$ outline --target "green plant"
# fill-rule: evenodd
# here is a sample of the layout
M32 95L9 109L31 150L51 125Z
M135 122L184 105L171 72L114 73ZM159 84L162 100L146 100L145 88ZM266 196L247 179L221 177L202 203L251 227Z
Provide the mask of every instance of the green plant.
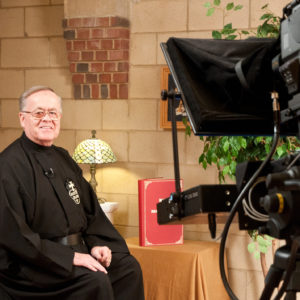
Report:
M210 137L200 137L204 144L203 152L201 154L199 158L199 165L200 163L205 170L208 165L217 165L219 182L224 183L227 176L233 180L235 179L235 175L236 165L245 161L250 161L263 160L266 156L270 149L272 137L254 137L232 136L227 136L217 137L214 136ZM282 157L289 153L299 149L299 142L297 138L291 137L280 138L280 143L276 150L275 159Z
M242 9L244 7L241 5L235 5L233 2L227 3L225 7L222 6L221 0L215 0L212 2L206 2L203 7L207 8L207 11L206 16L211 16L214 14L215 10L221 10L225 16L229 15L232 12L237 11ZM249 32L245 30L240 30L240 31L234 28L232 28L232 23L231 23L224 25L224 26L222 30L213 30L212 33L212 37L215 39L224 39L233 40L237 38L238 36L242 37L242 34L249 34Z
M261 9L263 13L260 19L263 22L257 28L256 32L247 30L240 30L232 27L232 23L229 23L223 26L223 29L219 30L212 30L212 37L215 39L222 39L233 40L237 38L240 38L251 35L261 38L270 37L277 37L279 33L280 23L280 17L275 15L272 11L270 11L267 4L263 6L262 5ZM207 2L203 5L207 9L206 16L212 16L215 10L222 10L224 17L229 15L229 14L240 10L244 7L239 4L234 4L234 2L227 3L225 6L222 6L221 0L215 0L212 2Z
M262 253L266 254L272 244L272 240L274 240L275 239L267 235L260 235L256 232L258 231L249 231L249 234L252 239L252 242L248 244L248 251L253 254L256 259L259 259L260 257L260 253Z
M273 15L275 14L268 9L268 3L261 8L264 12L260 19L260 20L264 22L260 25L259 25L256 32L256 36L259 37L268 37L273 38L278 37L280 28L280 20L281 20L279 16Z

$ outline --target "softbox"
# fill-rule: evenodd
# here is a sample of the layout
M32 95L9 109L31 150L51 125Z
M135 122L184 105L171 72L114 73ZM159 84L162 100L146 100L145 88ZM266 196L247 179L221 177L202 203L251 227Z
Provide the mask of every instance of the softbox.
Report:
M180 91L184 105L195 135L271 135L273 131L273 119L271 91L276 90L279 94L279 101L282 109L286 108L289 97L284 83L279 74L272 69L272 60L280 51L280 42L276 39L264 39L252 38L245 40L221 40L201 39L171 38L161 45L175 83ZM285 135L296 135L298 129L296 121L282 125L281 133Z

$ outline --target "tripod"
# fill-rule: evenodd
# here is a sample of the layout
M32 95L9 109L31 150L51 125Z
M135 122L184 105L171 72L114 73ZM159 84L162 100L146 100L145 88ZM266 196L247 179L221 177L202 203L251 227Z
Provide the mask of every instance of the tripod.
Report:
M274 261L269 270L265 280L265 287L259 300L268 300L270 299L275 288L279 286L280 281L281 281L286 270L291 256L291 250L290 246L286 245L281 247L277 250L275 254ZM291 274L290 279L287 286L285 290L286 294L284 300L296 300L296 295L297 291L300 291L300 252L297 251L295 259L296 259L294 266L295 267Z

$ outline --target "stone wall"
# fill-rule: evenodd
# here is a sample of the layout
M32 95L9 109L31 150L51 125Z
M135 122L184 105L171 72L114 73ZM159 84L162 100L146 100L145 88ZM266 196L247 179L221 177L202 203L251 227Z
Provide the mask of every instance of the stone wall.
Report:
M138 236L138 205L137 180L142 178L159 177L173 178L172 140L170 131L159 127L161 67L166 65L159 43L165 41L171 36L199 38L211 38L211 29L217 29L230 22L235 26L245 29L254 28L259 24L260 8L268 1L256 0L242 0L238 2L245 6L241 11L226 15L217 10L213 17L206 17L203 5L207 0L131 0L0 0L0 150L4 149L8 144L21 134L18 118L18 98L22 91L37 83L52 86L63 98L63 114L61 134L56 144L64 147L72 154L77 144L81 141L91 136L91 130L95 128L98 137L110 144L118 159L117 163L97 168L98 194L110 201L118 201L120 206L114 218L116 227L124 237ZM74 99L74 79L70 70L67 51L67 42L63 37L63 20L75 18L109 18L113 16L128 19L130 32L128 91L128 99L111 95L105 99L99 95L91 99ZM247 251L248 236L234 225L230 233L227 244L227 252L230 282L239 299L246 300L258 299L263 283L259 262L255 261ZM202 147L200 140L195 137L186 138L184 132L180 131L178 136L179 140L179 150L180 170L185 189L201 184L217 184L217 175L215 168L201 169L197 163ZM185 226L185 239L210 240L207 224ZM269 7L280 15L282 4L290 1L272 0ZM82 166L85 176L89 178L88 167ZM218 235L221 231L223 225L218 225Z

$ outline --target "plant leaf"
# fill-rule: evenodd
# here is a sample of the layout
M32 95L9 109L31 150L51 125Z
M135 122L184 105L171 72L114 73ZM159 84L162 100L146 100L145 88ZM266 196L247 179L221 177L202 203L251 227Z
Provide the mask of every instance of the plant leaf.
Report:
M218 172L218 178L220 183L225 182L225 179L222 173L223 172Z
M216 8L212 7L208 9L206 15L206 16L210 16L214 13L215 9Z
M234 4L232 1L230 4L229 2L226 6L226 10L230 10L234 8Z
M223 29L232 29L232 23L227 23L229 24L224 25Z
M204 154L206 151L207 153L210 147L210 143L206 143L203 150Z
M265 239L266 243L265 242L266 247L270 247L272 245L272 241L270 240Z
M230 168L231 174L235 174L237 164L236 161L232 161L230 164Z
M187 136L191 136L191 127L187 125L185 129L185 133Z
M248 234L252 240L255 240L257 235L257 231L255 230L248 230L248 232L247 230Z
M277 26L272 24L269 24L266 22L265 21L262 25L258 26L257 32L260 37L267 37L272 34L277 32Z
M230 35L226 37L226 40L235 40L237 36L238 35Z
M234 7L234 11L235 11L239 10L243 8L243 5L237 5Z
M247 142L245 138L243 137L241 137L241 142L240 143L242 148L246 149L247 147Z
M228 151L230 144L228 140L226 141L225 142L223 146L223 149L226 153Z
M222 38L222 34L218 31L214 30L212 33L213 40L214 39L221 39Z
M228 35L233 33L236 32L236 29L229 29L223 28L221 32L223 34Z
M209 2L205 2L204 5L204 7L209 8L211 7L211 3Z
M218 158L216 154L214 153L216 152L213 152L211 157L211 161L216 164L218 160Z
M268 249L268 247L264 246L260 246L259 249L259 251L263 253L267 253Z
M225 33L223 30L221 31L222 35L224 35L225 38L229 36L230 35L234 34L234 31L236 30L225 30Z
M214 0L214 5L219 6L221 2L221 0Z
M199 164L201 164L204 160L205 159L205 155L202 153L198 160Z
M275 240L273 239L275 238L268 235L264 235L264 238L268 240L269 241Z
M278 157L282 156L282 155L284 152L283 146L279 146L276 150L276 153L280 156Z
M260 260L260 252L259 251L255 251L254 254L254 258L258 260L259 258Z
M263 15L260 17L260 21L261 20L269 19L273 17L273 14L267 13Z
M222 166L226 164L226 162L224 158L222 156L219 160L219 164Z
M265 244L265 240L261 235L257 235L257 240L258 244L263 245Z
M230 168L228 165L224 167L222 171L222 172L224 176L228 174L230 170Z
M256 137L254 141L255 145L257 145L262 142L263 138L264 137Z
M248 244L247 248L250 253L253 253L255 251L256 247L255 243L253 242L252 242Z

